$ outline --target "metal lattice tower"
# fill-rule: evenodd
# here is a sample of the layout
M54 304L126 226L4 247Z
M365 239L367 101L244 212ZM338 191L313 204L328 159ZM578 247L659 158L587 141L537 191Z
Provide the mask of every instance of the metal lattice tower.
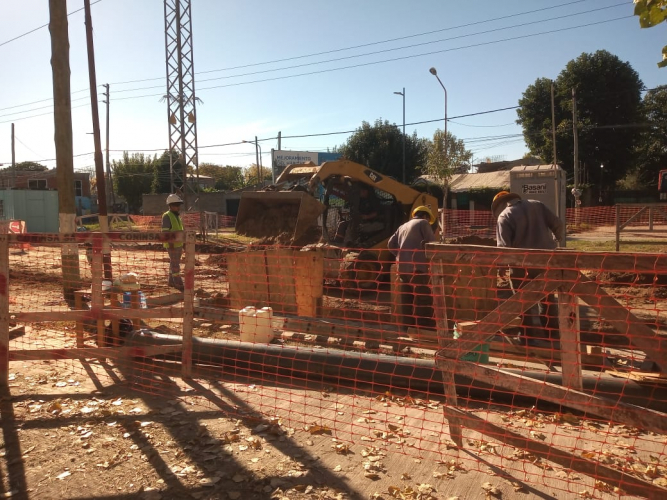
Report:
M165 97L168 107L169 139L170 163L171 189L173 193L182 193L187 210L188 191L193 192L193 185L186 181L187 167L194 167L198 182L198 161L195 84L192 36L191 0L164 0L166 67L167 93ZM173 152L177 154L178 161L175 161Z

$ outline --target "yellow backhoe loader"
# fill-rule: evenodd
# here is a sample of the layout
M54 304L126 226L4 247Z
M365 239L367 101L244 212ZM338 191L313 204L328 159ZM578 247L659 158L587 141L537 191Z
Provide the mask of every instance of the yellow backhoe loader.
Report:
M387 240L401 224L408 220L413 209L422 204L437 212L438 201L434 196L414 189L362 165L349 161L324 162L320 167L311 163L288 166L269 190L258 192L243 192L235 225L237 233L257 238L273 238L277 242L301 246L306 250L319 249L325 252L327 265L325 278L340 280L345 288L374 288L381 274L386 272L393 258L387 250Z

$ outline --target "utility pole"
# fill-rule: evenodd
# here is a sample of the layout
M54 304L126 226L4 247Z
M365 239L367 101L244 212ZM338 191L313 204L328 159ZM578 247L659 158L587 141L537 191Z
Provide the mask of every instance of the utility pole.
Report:
M281 131L279 131L278 134L278 149L280 152L281 148Z
M571 191L575 198L575 223L579 224L579 214L581 190L579 188L579 163L578 140L578 120L576 98L576 89L572 88L572 102L573 124L574 150L574 187Z
M109 143L110 131L109 127L110 119L109 111L110 101L110 84L104 84L106 91L103 95L105 96L105 100L103 101L106 105L106 148L105 157L107 181L107 201L111 196L112 204L115 204L115 196L111 174L111 170L109 156Z
M98 216L101 233L108 233L109 229L108 224L108 213L106 191L106 185L101 147L101 142L99 120L98 95L96 77L93 34L92 21L90 7L90 0L84 0L85 18L89 76L91 107L93 126L94 148L94 159L96 175L96 179L98 203ZM103 247L104 278L108 280L112 280L112 273L110 251L108 241L105 241Z
M256 162L258 179L257 180L259 185L261 181L261 169L259 161L259 157L258 140L257 136L255 136L256 156Z
M554 87L554 83L552 80L551 85L551 102L552 124L552 132L553 154L553 162L554 168L557 164L557 156L556 133L555 108L555 102L554 95L555 91Z
M13 183L13 187L16 188L17 179L17 175L15 159L15 127L13 122L11 125L11 150L12 160L13 178L14 182Z
M56 153L56 174L58 186L59 218L59 233L72 233L76 231L75 218L76 214L75 209L71 102L68 25L66 0L49 0L49 11L50 17L49 28L51 39L51 60L53 84L54 119L54 138ZM61 247L64 298L72 305L74 301L74 290L80 286L80 274L78 244L74 243L63 243Z

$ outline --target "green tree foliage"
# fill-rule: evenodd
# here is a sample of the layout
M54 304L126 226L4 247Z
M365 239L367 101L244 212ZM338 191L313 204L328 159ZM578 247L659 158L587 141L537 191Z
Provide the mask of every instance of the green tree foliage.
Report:
M427 160L425 165L422 169L423 173L439 179L441 184L447 184L452 174L462 172L467 172L472 156L472 152L466 149L464 141L455 137L449 130L446 137L444 131L439 129L434 132L433 140L428 142L428 147Z
M364 121L351 137L350 136L345 144L336 148L336 152L341 153L344 158L367 166L379 172L399 180L402 180L402 142L403 134L397 125L379 119L372 125ZM411 135L406 135L405 139L406 163L406 179L409 183L419 172L420 168L426 163L427 151L427 141L418 138L416 132Z
M37 162L29 161L25 161L23 162L19 162L15 164L16 171L45 171L49 168ZM7 171L15 169L10 165L0 170L1 171Z
M154 177L152 183L152 193L157 194L166 194L172 192L171 187L170 159L168 151L164 151L162 155L156 160L154 172ZM174 169L180 168L180 165L178 161L178 154L173 150L171 154L174 164Z
M627 63L606 51L598 51L593 54L584 53L576 59L569 62L554 82L555 86L556 143L559 164L569 173L573 172L572 88L576 89L578 120L579 159L591 172L590 180L594 183L602 182L608 187L624 176L632 164L635 146L639 138L640 130L636 125L640 117L641 92L643 84L635 70ZM551 126L551 105L550 94L551 80L540 78L527 88L519 102L517 123L522 124L524 137L531 153L549 162L553 161ZM597 167L604 163L604 178Z
M113 179L115 192L126 199L130 213L137 213L142 204L142 194L150 194L155 172L155 166L157 162L157 157L146 156L142 153L134 153L131 155L124 151L122 160L115 160L112 162L113 172Z
M634 0L635 7L634 10L634 15L639 17L640 27L643 28L649 28L657 25L667 20L667 0ZM662 48L662 61L658 63L658 66L662 68L667 67L667 45Z
M241 167L231 166L230 165L222 166L211 163L203 163L199 165L199 171L200 175L204 175L212 177L215 179L215 189L219 191L230 191L242 188L245 182L243 170Z
M246 168L243 173L245 185L252 186L258 184L257 177L258 170L256 164L252 164L252 165ZM263 182L264 181L270 183L272 179L272 173L270 168L264 167L260 167Z
M641 108L644 124L639 142L636 150L637 160L635 169L639 180L643 186L657 187L659 171L667 168L667 84L645 93Z

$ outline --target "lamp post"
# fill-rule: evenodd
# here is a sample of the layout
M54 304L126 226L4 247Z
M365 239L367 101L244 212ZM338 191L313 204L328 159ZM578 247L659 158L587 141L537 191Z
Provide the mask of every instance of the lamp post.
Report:
M403 184L406 184L406 166L405 143L405 88L403 88L402 92L394 92L394 94L402 96L403 104L403 126L402 147L402 180Z
M429 71L432 75L434 75L440 84L444 91L445 99L445 104L444 108L445 116L444 130L445 138L444 144L445 154L445 159L447 162L448 154L448 141L447 126L448 122L447 115L447 90L438 75L435 67L431 67ZM441 216L441 241L445 242L444 241L445 233L445 214L447 195L447 187L445 184L444 189L443 204Z
M257 178L258 184L259 184L261 180L261 158L262 154L261 151L261 147L258 143L257 136L255 136L255 141L250 141L242 140L243 143L253 144L255 145L256 153L256 160L257 174L258 180Z
M604 166L602 163L600 166L601 171L600 176L600 184L599 199L599 203L602 203L603 199L602 197L603 181Z

